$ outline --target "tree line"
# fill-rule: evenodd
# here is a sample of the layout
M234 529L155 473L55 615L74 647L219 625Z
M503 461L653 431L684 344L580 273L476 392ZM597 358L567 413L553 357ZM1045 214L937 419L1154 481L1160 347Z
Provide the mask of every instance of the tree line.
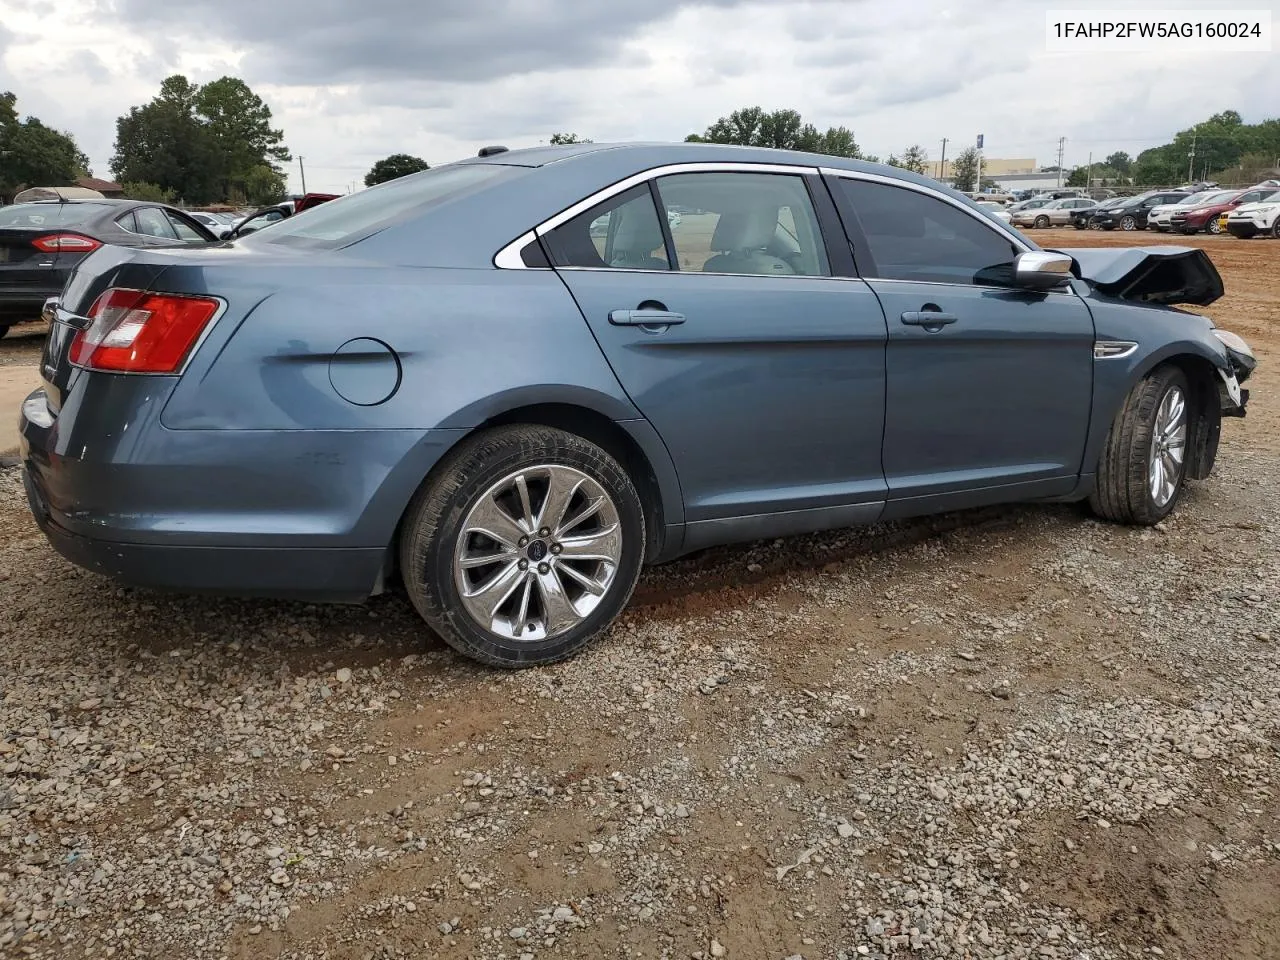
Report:
M119 117L110 169L129 197L201 205L216 202L267 204L284 197L287 179L283 165L292 159L281 130L273 128L271 108L239 78L227 76L199 86L180 74L164 79L156 96ZM1134 158L1119 150L1092 165L1074 167L1065 180L1068 186L1086 186L1089 180L1113 184L1159 185L1206 178L1234 184L1264 179L1280 164L1280 118L1246 125L1238 112L1227 110L1177 133L1169 143L1143 151ZM14 93L0 93L0 200L27 186L68 184L91 173L88 160L71 134L55 130L33 117L20 118ZM688 134L686 142L732 144L809 152L880 162L880 158L863 151L850 128L842 125L822 129L795 110L747 106L720 117L699 133ZM426 160L403 152L378 160L364 177L366 187L428 169ZM955 188L968 191L978 187L979 152L971 146L953 157L951 171ZM932 169L927 150L916 143L884 159L887 164L924 175ZM550 144L592 142L573 133L551 134Z

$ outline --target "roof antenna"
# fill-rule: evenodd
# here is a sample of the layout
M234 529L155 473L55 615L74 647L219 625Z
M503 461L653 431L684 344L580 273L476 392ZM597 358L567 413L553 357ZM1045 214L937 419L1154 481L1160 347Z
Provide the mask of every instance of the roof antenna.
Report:
M489 145L481 148L478 152L478 157L487 157L507 152L509 148L502 145Z

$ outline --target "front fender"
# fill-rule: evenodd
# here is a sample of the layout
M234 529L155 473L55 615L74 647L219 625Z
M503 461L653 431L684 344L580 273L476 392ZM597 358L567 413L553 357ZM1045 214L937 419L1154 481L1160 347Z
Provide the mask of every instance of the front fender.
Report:
M1082 464L1082 474L1094 474L1111 424L1132 388L1160 364L1177 359L1190 359L1211 365L1221 380L1223 390L1228 391L1227 382L1236 383L1225 347L1213 334L1213 323L1204 317L1169 308L1133 305L1105 299L1090 298L1090 307L1094 314L1097 341L1134 345L1131 353L1094 360L1094 385L1091 423ZM1235 400L1239 401L1239 389L1237 384Z

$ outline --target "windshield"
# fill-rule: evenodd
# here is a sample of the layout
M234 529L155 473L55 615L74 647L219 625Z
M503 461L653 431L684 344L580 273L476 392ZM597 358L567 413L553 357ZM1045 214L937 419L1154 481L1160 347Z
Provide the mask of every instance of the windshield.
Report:
M90 203L24 203L0 208L0 227L36 227L80 225L106 208L106 204Z
M1264 197L1263 197L1261 202L1280 201L1280 190L1279 190Z
M1239 191L1224 191L1222 192L1212 192L1202 196L1198 203L1212 205L1230 203L1239 193Z
M274 225L262 234L262 242L284 243L297 242L303 246L339 247L371 235L405 215L447 202L499 178L516 175L517 168L495 164L459 163L440 167L394 180L317 205Z

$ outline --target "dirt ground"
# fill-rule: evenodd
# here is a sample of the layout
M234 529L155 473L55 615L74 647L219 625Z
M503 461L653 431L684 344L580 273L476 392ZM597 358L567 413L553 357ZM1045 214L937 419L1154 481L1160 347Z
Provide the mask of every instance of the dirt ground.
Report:
M1227 421L1217 471L1190 487L1177 513L1154 531L1103 525L1076 506L1019 506L711 551L646 573L630 609L608 638L569 664L512 675L463 662L424 630L400 594L345 608L164 596L115 586L58 559L29 520L15 470L0 482L0 949L46 957L539 958L1169 957L1280 958L1280 241L1032 232L1045 247L1172 242L1205 246L1225 277L1227 296L1206 312L1250 341L1261 357L1248 418ZM33 349L25 340L0 343L0 359Z

